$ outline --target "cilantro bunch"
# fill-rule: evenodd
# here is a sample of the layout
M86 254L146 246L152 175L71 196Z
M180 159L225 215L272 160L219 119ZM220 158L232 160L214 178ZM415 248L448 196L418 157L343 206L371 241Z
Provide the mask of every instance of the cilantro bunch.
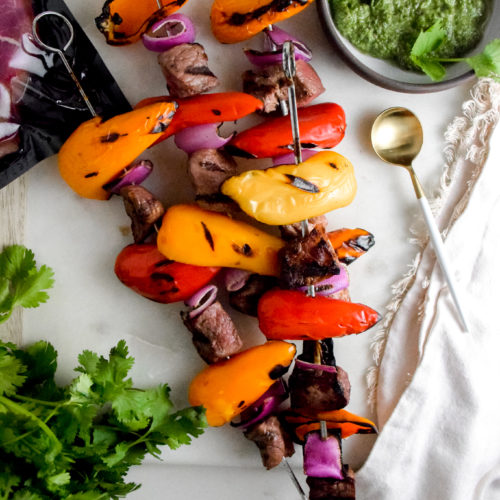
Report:
M467 63L474 71L478 77L490 77L500 82L500 39L496 39L487 44L483 52L471 57L461 58L441 58L434 55L436 50L440 47L445 40L447 35L446 30L442 28L441 22L439 20L427 30L420 33L413 46L411 52L410 57L413 63L425 73L434 81L439 81L443 79L446 73L446 67L441 63L462 62Z
M202 407L189 407L176 411L169 397L169 387L165 384L146 390L134 388L128 373L134 362L123 339L110 351L108 359L86 350L78 357L79 365L75 370L80 373L68 386L58 387L54 379L57 365L57 353L49 343L42 341L21 350L13 344L0 342L0 499L25 500L100 500L120 498L137 489L139 485L125 482L124 478L131 465L139 465L148 452L158 458L160 451L159 446L166 445L174 449L200 435L207 423Z

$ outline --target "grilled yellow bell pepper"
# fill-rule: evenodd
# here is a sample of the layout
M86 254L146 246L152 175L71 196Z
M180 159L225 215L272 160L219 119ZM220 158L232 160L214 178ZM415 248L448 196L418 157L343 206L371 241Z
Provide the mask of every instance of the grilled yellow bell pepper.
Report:
M239 268L260 274L278 276L279 272L277 253L284 243L280 238L268 234L245 223L234 220L227 216L222 214L205 210L195 205L178 205L170 207L164 216L160 230L157 237L158 250L169 259L188 264L204 266L215 266Z
M283 165L262 170L252 170L230 178L224 182L221 189L222 193L230 197L237 202L242 210L259 221L271 225L286 225L323 214L351 203L356 193L356 183L353 166L344 156L332 151L325 151L314 155L299 165Z
M221 426L228 422L237 415L241 413L266 392L275 381L286 372L295 355L296 349L293 344L282 341L269 341L264 344L249 349L237 354L229 359L212 364L199 373L192 381L189 390L189 403L194 406L205 406L208 424L212 426Z

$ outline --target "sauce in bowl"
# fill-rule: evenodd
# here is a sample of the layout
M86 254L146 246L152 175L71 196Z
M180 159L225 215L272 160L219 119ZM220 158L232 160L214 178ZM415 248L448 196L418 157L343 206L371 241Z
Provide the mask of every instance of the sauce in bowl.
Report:
M474 48L480 42L494 0L330 0L331 14L335 24L340 33L361 51L375 57L392 61L401 68L415 70L410 58L411 49L420 32L427 29L440 19L448 37L435 53L439 56L448 58L461 56Z

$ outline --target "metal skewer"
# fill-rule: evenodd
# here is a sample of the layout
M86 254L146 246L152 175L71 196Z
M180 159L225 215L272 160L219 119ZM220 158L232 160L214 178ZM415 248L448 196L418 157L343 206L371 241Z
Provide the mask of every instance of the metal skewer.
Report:
M296 72L296 66L294 52L294 47L292 41L286 41L283 46L283 67L289 86L288 90L289 102L289 111L291 120L293 141L293 148L296 166L302 163L302 153L300 141L300 133L295 87L293 79ZM327 439L328 435L326 421L320 420L320 433L322 439ZM301 221L301 228L303 237L307 235L309 231L307 219ZM319 341L316 344L315 362L317 357L320 365L321 362L321 345ZM314 285L308 285L307 290L307 295L311 297L315 297L315 289Z
M37 45L46 50L55 53L59 55L64 65L75 84L92 116L96 117L97 114L90 101L81 84L64 54L64 53L72 43L74 39L74 30L70 21L63 15L58 12L52 11L46 11L39 14L33 19L32 26L32 33ZM40 37L38 30L38 24L41 19L47 16L54 16L63 20L69 31L69 38L68 40L62 49L46 44Z

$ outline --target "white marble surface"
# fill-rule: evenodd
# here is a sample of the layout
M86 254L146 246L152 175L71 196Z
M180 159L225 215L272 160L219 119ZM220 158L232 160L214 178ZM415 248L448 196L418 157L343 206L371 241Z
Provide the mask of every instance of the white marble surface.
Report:
M166 381L171 385L174 399L180 405L186 404L187 388L191 379L203 366L179 317L180 306L156 304L136 295L120 284L114 275L113 266L116 255L132 238L122 230L129 225L119 198L104 202L81 199L68 188L58 176L55 157L43 162L28 174L27 215L25 244L34 250L38 260L54 268L56 281L50 301L38 309L25 312L23 338L26 343L42 338L50 340L60 352L59 376L62 381L72 376L78 353L89 348L104 353L122 337L126 340L136 360L133 376L138 385L149 385ZM358 194L350 206L329 214L330 229L342 227L363 227L376 235L376 246L350 267L352 300L368 304L383 313L391 295L391 285L404 273L416 250L408 241L409 229L418 210L409 177L404 171L383 164L372 152L369 137L371 122L381 110L396 105L409 107L421 118L425 135L424 146L414 165L429 195L436 188L442 166L443 132L468 95L468 85L429 95L407 95L383 90L359 78L340 61L321 30L315 7L280 25L309 43L314 55L312 62L328 90L317 101L335 101L345 108L348 126L346 137L336 149L354 163L358 182ZM191 445L173 452L165 451L162 466L150 465L133 472L131 478L148 483L130 498L164 498L168 489L170 498L214 498L221 499L294 498L294 490L283 469L269 473L262 469L257 449L237 431L228 426L209 430ZM100 52L132 105L143 98L164 93L165 85L154 54L145 50L141 43L121 48L107 46L92 20L100 11L102 0L67 0L68 4ZM205 45L212 71L220 77L220 90L240 90L240 73L251 67L240 50L247 46L259 47L260 38L232 46L219 45L210 33L209 20L210 0L192 0L180 11L192 16L198 28L198 40ZM185 155L169 140L143 155L154 160L156 169L147 186L168 205L192 200L193 194L185 170ZM337 361L350 375L353 395L348 410L368 417L366 372L371 363L370 346L375 330L335 341ZM344 460L357 468L362 465L373 443L371 436L354 436L344 443ZM253 319L232 312L247 345L262 343L264 339ZM299 449L290 462L300 470L302 457ZM220 484L214 478L224 478L223 493Z

